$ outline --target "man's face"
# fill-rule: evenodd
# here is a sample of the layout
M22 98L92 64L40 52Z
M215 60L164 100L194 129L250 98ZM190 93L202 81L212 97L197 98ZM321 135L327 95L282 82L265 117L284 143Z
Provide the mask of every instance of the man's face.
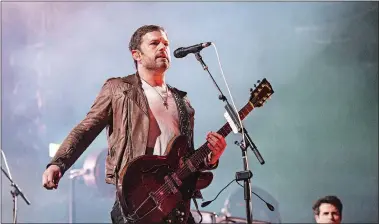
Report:
M149 70L159 71L163 72L169 68L170 64L170 52L168 39L164 31L154 31L145 34L142 38L141 47L140 45L140 50L133 50L132 52L134 59L138 61L139 66L144 67Z
M341 221L341 215L338 210L334 205L325 203L322 203L319 208L320 212L319 215L315 215L315 219L317 223L330 223L339 224Z

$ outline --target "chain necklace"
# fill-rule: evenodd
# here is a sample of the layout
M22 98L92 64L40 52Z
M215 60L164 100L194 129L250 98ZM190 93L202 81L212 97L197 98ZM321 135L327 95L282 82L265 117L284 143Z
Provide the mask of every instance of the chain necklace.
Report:
M163 97L154 86L153 88L158 94L162 99L163 103L163 104L167 110L168 108L168 102L167 104L168 96L168 89L166 85L165 92L163 95L166 97Z
M149 83L144 80L146 84L147 83L152 89L154 89L156 93L160 96L166 109L168 109L168 90L167 85L165 85L166 89L165 87L165 91L163 95L154 87L149 84ZM165 97L163 96L164 94L165 96Z

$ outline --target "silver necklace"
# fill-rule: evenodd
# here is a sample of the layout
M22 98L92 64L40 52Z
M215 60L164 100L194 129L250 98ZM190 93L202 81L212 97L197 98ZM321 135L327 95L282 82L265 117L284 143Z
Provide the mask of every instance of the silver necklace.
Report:
M157 89L149 84L149 83L144 80L148 85L154 89L161 98L166 109L168 109L168 90L167 85L165 85L166 89L165 87L165 94L164 92L165 97L161 95Z
M158 95L162 98L163 104L167 110L168 108L168 102L167 104L168 96L168 89L166 85L164 96L165 94L165 97L164 97L157 91L155 87L152 88L158 93Z

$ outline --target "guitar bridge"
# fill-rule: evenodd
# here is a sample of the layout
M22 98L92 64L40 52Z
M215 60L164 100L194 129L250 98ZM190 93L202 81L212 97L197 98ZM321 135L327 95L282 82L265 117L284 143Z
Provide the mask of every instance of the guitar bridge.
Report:
M159 205L158 204L158 201L155 196L153 192L149 192L149 197L147 197L153 201L155 206Z
M159 202L156 198L155 194L153 192L149 192L148 197L137 207L133 213L129 214L126 218L128 221L132 223L137 222L142 219L148 215L156 209L162 210L160 206ZM149 200L153 201L154 205L146 212L141 216L140 216L137 214L140 209L144 206L146 205L146 204Z

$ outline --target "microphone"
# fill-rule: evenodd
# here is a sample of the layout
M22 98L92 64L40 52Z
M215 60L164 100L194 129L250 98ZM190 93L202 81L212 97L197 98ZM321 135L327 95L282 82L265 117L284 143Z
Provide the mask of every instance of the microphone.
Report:
M182 58L186 56L190 53L197 53L201 51L202 49L207 47L211 45L213 43L211 42L204 42L206 43L202 43L195 45L187 47L181 47L175 50L174 52L174 56L177 58Z
M209 201L203 202L201 205L201 207L205 207L207 206L214 201L215 201L222 191L226 189L233 181L234 181L238 182L236 183L243 187L240 183L237 183L239 182L235 180L237 179L234 179L229 183L217 194L215 198ZM275 210L274 206L269 203L263 199L257 194L255 192L251 191L254 195L255 195L266 204L266 205L270 211L274 211Z

